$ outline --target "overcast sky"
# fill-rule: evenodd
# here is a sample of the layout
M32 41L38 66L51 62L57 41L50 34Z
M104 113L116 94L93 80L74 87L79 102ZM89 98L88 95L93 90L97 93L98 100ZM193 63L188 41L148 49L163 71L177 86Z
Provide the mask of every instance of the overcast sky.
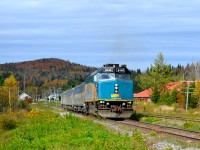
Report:
M0 0L0 63L18 62L43 58L58 58L90 66L100 67L102 64L109 63L127 64L128 68L133 69L139 68L144 70L152 64L159 52L163 53L166 63L176 66L178 63L183 65L194 62L200 61L200 0L122 0Z

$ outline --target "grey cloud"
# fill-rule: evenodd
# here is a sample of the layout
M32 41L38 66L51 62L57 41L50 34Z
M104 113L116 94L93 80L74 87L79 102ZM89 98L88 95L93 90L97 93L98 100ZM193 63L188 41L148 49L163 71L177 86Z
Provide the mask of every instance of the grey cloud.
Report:
M199 59L200 55L199 48L200 50L199 41L200 21L199 17L200 13L200 0L185 1L179 0L142 0L89 0L10 0L0 0L0 51L18 51L19 54L23 54L27 60L30 54L35 58L50 57L54 56L65 59L69 59L79 63L101 66L100 63L111 62L120 62L127 63L132 69L140 67L145 68L151 64L159 51L162 51L166 56L170 63L176 64L174 57L181 56L177 61L185 63L185 60L190 61L191 58ZM0 58L0 63L14 61L15 57L5 53L7 59ZM87 56L92 59L87 59Z

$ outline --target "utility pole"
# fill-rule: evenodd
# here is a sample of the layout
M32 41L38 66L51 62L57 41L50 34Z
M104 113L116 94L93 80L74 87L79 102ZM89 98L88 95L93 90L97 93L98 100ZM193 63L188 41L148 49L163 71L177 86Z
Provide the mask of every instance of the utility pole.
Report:
M182 92L185 93L186 93L186 99L185 106L186 104L185 110L188 111L188 107L189 95L190 93L194 93L195 92L190 92L189 90L194 88L188 88L190 87L190 83L194 82L196 81L183 81L181 82L186 82L187 84L186 92Z
M24 78L23 82L24 88L24 93L25 91L25 75L24 73Z
M18 101L20 101L19 94L19 92L20 88L18 87L17 89Z
M11 93L10 92L12 88L9 87L9 100L10 110L11 112Z
M38 101L37 98L37 86L36 89L36 101Z
M56 96L55 87L54 85L54 102L56 100Z
M186 103L186 111L188 111L188 103L189 91L189 84L188 82L187 90Z

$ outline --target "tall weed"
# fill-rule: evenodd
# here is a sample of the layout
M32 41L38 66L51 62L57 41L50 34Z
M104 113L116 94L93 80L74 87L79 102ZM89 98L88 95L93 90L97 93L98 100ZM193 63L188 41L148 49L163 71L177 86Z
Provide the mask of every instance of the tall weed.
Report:
M25 117L26 111L22 111L24 110L18 112L14 112L11 111L4 113L0 115L0 127L1 129L5 129L8 130L13 129L17 127L17 124L20 120L21 119Z

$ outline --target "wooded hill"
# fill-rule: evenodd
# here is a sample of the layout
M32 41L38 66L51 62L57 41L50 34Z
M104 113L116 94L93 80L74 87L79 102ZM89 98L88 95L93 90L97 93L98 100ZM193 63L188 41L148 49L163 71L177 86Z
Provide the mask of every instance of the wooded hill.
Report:
M0 64L0 85L2 85L4 80L12 73L19 83L20 90L21 92L25 89L26 92L30 93L36 93L36 87L37 89L37 94L44 95L46 90L46 95L53 93L53 90L60 88L64 90L71 88L80 83L84 81L85 77L90 73L98 68L90 67L68 61L63 60L54 58L50 58L48 59L41 59L33 61L29 61L16 63L12 63ZM167 65L170 72L170 78L169 82L174 82L182 80L194 80L194 73L197 72L195 76L200 76L198 73L198 69L200 65L198 63L196 64L188 65L185 67L181 65L174 67L170 65ZM136 93L153 86L148 83L152 83L150 81L155 81L150 78L152 70L153 70L153 66L151 64L151 68L147 68L145 72L141 72L141 69L134 70L130 70L132 73L132 79L134 83L134 93ZM146 79L151 79L147 82Z
M54 58L50 58L46 59L41 59L32 61L28 61L16 63L12 63L0 64L0 72L2 80L6 78L12 73L14 74L15 78L19 81L20 89L23 90L24 86L24 82L26 88L31 87L39 87L48 88L49 86L56 87L66 86L67 82L71 82L71 86L73 86L73 84L77 84L78 82L82 82L89 73L93 72L96 68L82 65L68 61L63 60Z

